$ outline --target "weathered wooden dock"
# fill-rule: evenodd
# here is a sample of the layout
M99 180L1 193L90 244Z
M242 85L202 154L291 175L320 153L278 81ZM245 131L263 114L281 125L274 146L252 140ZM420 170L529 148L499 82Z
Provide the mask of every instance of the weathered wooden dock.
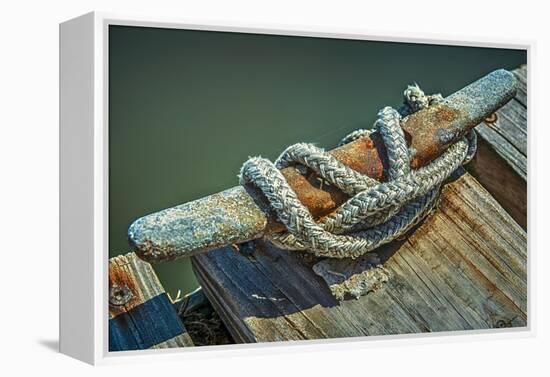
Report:
M192 257L193 267L205 293L236 342L263 342L498 328L528 326L527 279L527 68L523 66L514 71L520 85L516 97L477 127L479 146L475 159L465 169L459 169L444 187L437 209L405 237L382 247L360 259L335 262L277 248L261 240L221 248ZM110 350L193 346L192 341L150 265L132 253L110 259ZM372 273L369 292L357 299L349 296L339 301L333 296L347 290L354 279Z
M497 120L479 125L480 151L471 169L481 180L462 170L444 188L438 209L406 238L378 249L375 253L389 273L387 281L375 285L372 292L358 299L336 301L325 281L311 269L319 260L305 259L295 253L281 250L261 241L250 242L241 252L230 246L193 257L193 265L200 283L235 339L240 342L257 342L330 338L526 326L528 321L527 304L526 170L526 69L522 67L514 72L520 81L520 89L515 99L496 113ZM340 283L345 285L347 276L342 276ZM334 271L337 282L340 271Z
M292 253L277 249L258 240L251 254L246 255L228 247L194 257L193 265L203 288L222 317L235 339L245 342L331 338L358 336L527 326L526 234L477 181L464 171L461 176L445 187L438 210L405 240L395 242L376 251L390 275L389 280L374 291L360 298L339 302L334 298L325 282L312 270L311 265Z

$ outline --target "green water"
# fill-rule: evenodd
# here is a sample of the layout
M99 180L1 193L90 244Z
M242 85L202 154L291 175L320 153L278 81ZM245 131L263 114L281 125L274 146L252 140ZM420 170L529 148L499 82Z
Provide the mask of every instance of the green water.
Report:
M427 93L437 92L448 95L498 67L512 69L526 62L526 52L522 50L475 48L341 40L111 26L109 40L109 182L109 247L111 256L129 252L125 233L130 223L143 215L211 194L236 185L239 168L247 156L258 155L274 159L289 144L306 141L331 149L343 135L357 128L370 127L378 110L385 105L399 106L402 92L407 83L418 82ZM166 290L173 294L179 289L184 293L193 290L197 285L188 259L153 266Z

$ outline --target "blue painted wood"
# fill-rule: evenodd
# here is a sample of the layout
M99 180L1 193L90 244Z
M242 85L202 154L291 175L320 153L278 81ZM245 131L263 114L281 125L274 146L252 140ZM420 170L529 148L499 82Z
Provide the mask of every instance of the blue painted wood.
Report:
M166 293L163 293L109 320L109 351L136 350L147 349L173 338L185 332L185 330Z

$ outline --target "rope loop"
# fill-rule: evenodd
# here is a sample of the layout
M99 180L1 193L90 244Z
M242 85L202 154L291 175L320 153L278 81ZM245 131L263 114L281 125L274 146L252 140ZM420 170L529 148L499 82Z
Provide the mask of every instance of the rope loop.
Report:
M452 145L440 156L426 166L415 170L410 169L410 161L413 151L409 150L401 125L403 117L432 105L443 102L441 94L427 95L415 84L408 86L404 93L404 105L397 110L387 106L379 111L372 130L356 130L344 137L339 145L343 145L375 132L379 133L386 147L389 165L387 182L379 182L344 165L322 149L308 143L298 143L287 148L274 163L261 157L251 157L242 166L239 177L241 184L251 183L260 189L288 231L267 236L272 243L281 248L291 250L303 250L322 257L341 258L356 258L404 234L426 216L436 205L442 183L462 164L469 162L475 153L477 141L473 130L465 137ZM296 164L309 168L325 181L334 185L351 197L330 215L316 222L309 211L299 200L296 194L288 184L279 169Z

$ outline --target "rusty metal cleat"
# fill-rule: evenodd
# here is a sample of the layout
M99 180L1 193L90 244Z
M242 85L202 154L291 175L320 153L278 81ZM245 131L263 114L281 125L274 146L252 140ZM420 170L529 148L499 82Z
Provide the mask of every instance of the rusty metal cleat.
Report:
M151 262L155 262L187 257L233 243L240 243L261 237L266 234L284 230L262 195L252 187L237 186L216 194L154 213L138 219L129 227L128 236L130 244L141 258ZM516 79L512 73L502 69L491 73L449 96L441 103L417 112L405 118L402 124L409 146L416 151L410 162L413 169L424 166L443 153L446 149L515 96L516 92ZM344 164L357 171L382 181L386 179L385 174L387 163L384 145L377 132L340 147L329 152ZM318 178L304 175L294 167L287 167L281 171L290 185L315 218L325 217L349 198L333 186L320 186Z

